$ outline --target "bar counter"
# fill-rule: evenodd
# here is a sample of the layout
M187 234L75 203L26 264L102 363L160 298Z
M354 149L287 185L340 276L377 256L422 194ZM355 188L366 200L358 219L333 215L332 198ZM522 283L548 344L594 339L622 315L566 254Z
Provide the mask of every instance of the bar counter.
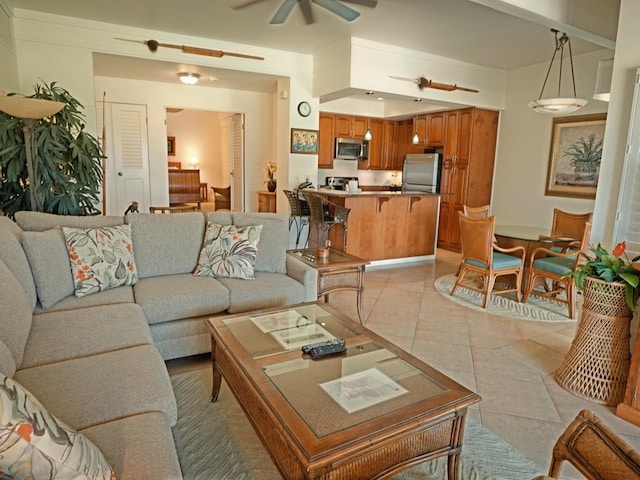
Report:
M352 192L319 188L321 189L305 189L300 191L320 195L331 202L350 209L347 226L347 252L370 261L378 261L408 259L424 259L435 258L440 200L441 194L422 192L380 191ZM342 248L344 232L340 225L332 228L329 237L334 248ZM310 230L310 247L317 246L317 237L313 226Z

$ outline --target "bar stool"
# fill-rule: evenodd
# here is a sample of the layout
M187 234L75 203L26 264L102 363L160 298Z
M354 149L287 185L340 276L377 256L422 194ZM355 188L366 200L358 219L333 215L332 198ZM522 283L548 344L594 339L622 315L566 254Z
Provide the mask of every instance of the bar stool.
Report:
M289 190L283 190L289 202L290 207L289 230L291 230L293 224L296 228L296 241L295 248L298 249L300 242L300 238L305 226L310 226L310 215L309 206L306 200L300 198L299 193ZM309 238L308 229L307 231L307 237L305 241L302 245L303 248L306 248Z
M309 205L310 217L310 222L318 231L318 237L319 239L318 246L324 246L326 237L331 228L335 225L342 225L343 231L343 251L347 251L347 242L348 216L351 209L330 202L321 196L305 192L303 195Z

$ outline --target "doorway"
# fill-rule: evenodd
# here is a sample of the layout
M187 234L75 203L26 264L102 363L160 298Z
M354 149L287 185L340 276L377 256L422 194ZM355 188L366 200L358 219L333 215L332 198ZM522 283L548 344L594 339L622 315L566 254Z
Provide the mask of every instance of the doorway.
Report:
M199 170L201 210L212 211L218 209L229 209L228 205L223 205L219 202L216 208L213 188L221 189L231 186L230 209L234 211L244 211L244 190L243 186L244 156L244 115L237 113L220 112L175 108L166 108L167 136L172 139L172 150L167 152L168 161L177 163L184 169Z

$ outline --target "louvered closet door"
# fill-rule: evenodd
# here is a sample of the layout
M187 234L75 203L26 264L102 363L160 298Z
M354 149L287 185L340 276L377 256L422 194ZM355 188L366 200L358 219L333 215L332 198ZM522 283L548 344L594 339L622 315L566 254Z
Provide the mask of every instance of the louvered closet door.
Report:
M232 187L232 209L236 211L245 211L244 194L244 175L243 171L244 161L244 114L234 114L232 122L232 169L231 173Z
M150 201L146 107L143 105L111 104L111 114L113 129L113 161L115 172L115 189L116 195L115 202L108 202L112 205L116 205L117 210L114 214L123 214L130 203L134 200L138 202L140 212L148 212Z

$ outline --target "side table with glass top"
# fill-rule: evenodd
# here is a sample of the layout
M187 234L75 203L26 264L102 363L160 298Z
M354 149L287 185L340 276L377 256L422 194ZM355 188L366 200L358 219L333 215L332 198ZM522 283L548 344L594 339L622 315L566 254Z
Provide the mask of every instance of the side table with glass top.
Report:
M287 251L288 254L315 268L318 273L318 298L324 296L325 302L329 301L329 293L344 290L353 290L357 292L357 310L360 323L364 326L366 321L362 304L364 285L364 277L365 267L371 262L330 247L328 256L319 258L317 249L312 249L300 249Z

